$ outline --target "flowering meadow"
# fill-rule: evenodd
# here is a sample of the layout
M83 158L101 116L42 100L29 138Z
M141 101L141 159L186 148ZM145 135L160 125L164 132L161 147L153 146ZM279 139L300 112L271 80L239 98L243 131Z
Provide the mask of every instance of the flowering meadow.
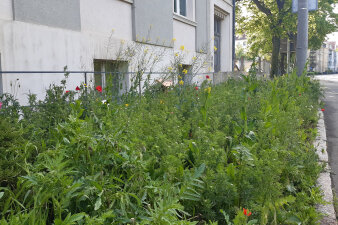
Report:
M314 206L322 202L320 190L316 186L316 180L322 168L318 161L312 142L316 135L318 100L321 94L319 84L304 76L299 78L295 75L287 75L270 80L257 79L253 76L244 76L239 79L232 79L213 87L208 78L199 86L180 84L164 88L159 85L151 85L140 95L131 92L116 99L111 98L108 90L100 86L92 87L82 84L70 90L63 85L50 87L44 100L39 102L34 95L29 95L29 106L21 106L9 95L1 96L0 124L0 225L25 224L29 225L52 224L58 225L83 224L164 224L221 224L316 224L320 217Z

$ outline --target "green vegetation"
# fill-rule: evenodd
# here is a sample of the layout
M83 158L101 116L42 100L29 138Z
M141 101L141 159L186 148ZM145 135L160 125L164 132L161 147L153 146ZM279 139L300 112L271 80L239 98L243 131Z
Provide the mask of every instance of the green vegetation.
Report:
M252 76L233 79L212 88L208 79L199 87L180 85L165 89L155 85L149 87L141 97L132 93L121 97L117 102L108 99L109 94L81 86L79 91L66 92L65 85L50 87L44 101L37 102L34 96L30 96L30 107L21 107L9 96L2 96L3 107L0 112L0 225L28 224L32 225L53 224L58 225L77 224L248 224L316 224L320 216L315 209L315 204L321 202L321 194L315 183L321 169L312 143L316 134L318 99L321 94L319 84L304 76L289 75L270 80L259 80Z

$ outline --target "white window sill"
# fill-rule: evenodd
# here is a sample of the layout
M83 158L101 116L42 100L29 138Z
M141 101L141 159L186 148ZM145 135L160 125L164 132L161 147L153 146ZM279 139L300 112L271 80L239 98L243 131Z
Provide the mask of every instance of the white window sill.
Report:
M182 22L195 27L197 26L197 23L196 22L189 19L188 18L175 13L173 13L173 18L178 21Z
M131 4L133 4L133 0L120 0Z

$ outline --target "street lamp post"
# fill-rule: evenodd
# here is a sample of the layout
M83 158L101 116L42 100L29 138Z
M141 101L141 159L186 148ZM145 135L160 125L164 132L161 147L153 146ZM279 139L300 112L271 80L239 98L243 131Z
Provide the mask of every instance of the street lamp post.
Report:
M296 51L297 67L297 76L301 76L304 70L306 63L307 58L308 42L308 0L299 0L298 5L298 16L297 37L297 47Z

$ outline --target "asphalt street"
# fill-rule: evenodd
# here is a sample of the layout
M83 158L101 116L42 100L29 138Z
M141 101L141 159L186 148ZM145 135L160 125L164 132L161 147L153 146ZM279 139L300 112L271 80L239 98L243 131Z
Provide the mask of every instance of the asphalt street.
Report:
M332 171L331 176L334 189L335 192L338 196L338 74L333 75L322 75L314 77L319 80L324 90L324 94L325 96L324 101L325 105L324 117L326 129L327 139L327 149L329 157L329 163Z

